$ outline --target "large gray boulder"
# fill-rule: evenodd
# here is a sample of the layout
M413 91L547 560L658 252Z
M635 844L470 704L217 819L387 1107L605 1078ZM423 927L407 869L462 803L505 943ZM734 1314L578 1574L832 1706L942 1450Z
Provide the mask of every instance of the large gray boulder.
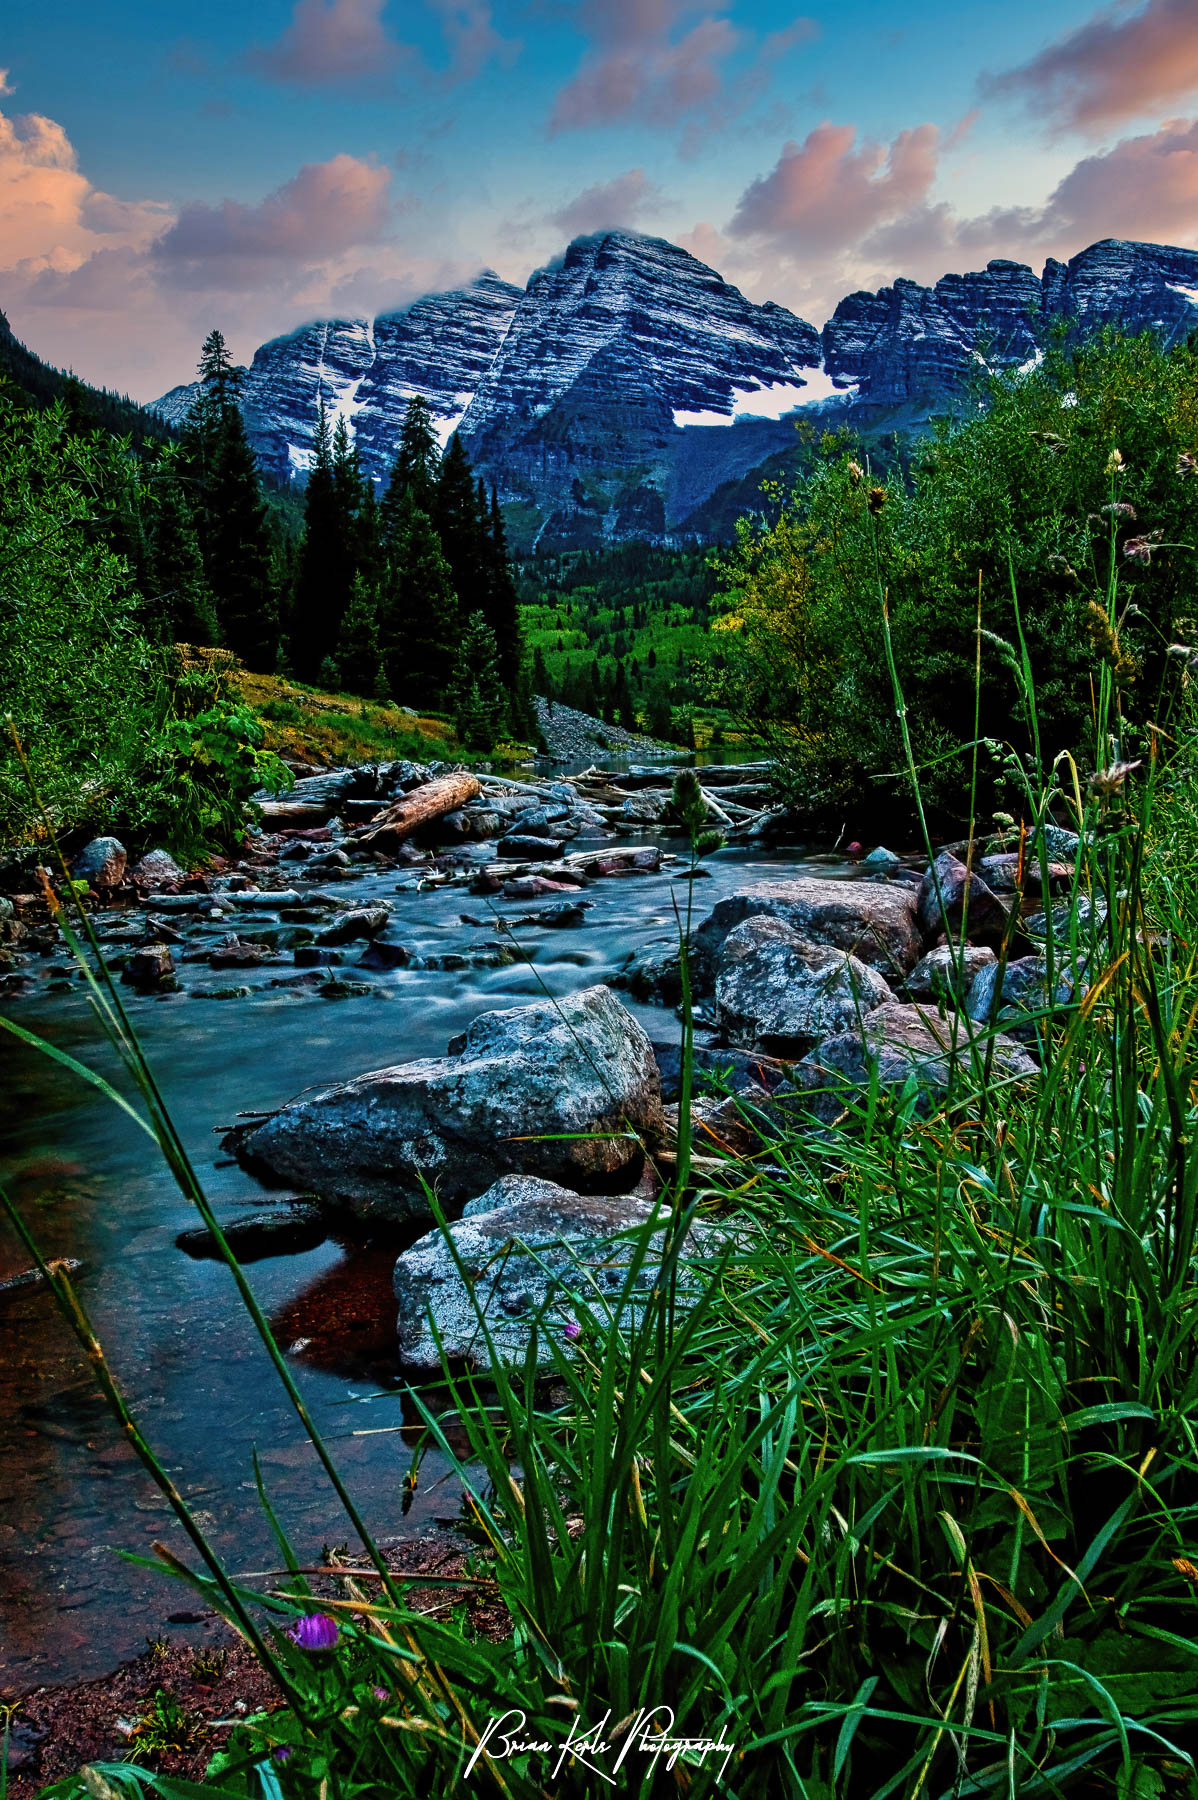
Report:
M118 887L126 873L127 853L123 844L113 836L101 836L91 840L76 857L72 866L72 873L75 878L85 880L94 889Z
M730 931L748 917L767 915L780 919L808 943L846 951L891 981L913 969L924 948L916 921L916 898L913 890L872 881L802 878L765 882L742 889L720 901L695 934L693 957L697 981L707 987L714 981L717 952Z
M997 1022L1012 1030L1034 1031L1037 1023L1046 1022L1046 1015L1071 1005L1074 998L1074 980L1058 952L1053 988L1049 986L1047 957L1034 955L1010 962L1002 972L1001 986L997 963L981 970L970 987L965 1009L973 1020L987 1024Z
M909 999L918 1000L943 998L958 1006L963 1004L974 980L981 971L996 964L996 955L993 949L985 946L941 944L928 952L907 978L904 988Z
M185 872L166 849L157 848L146 853L130 871L133 881L140 886L151 888L185 879Z
M980 874L972 870L948 850L940 853L924 876L918 892L918 919L925 936L931 941L944 932L956 937L964 924L970 936L1002 935L1007 919L1006 909Z
M880 1088L902 1088L913 1076L926 1101L943 1097L954 1074L965 1087L974 1079L974 1058L982 1065L989 1049L991 1057L990 1079L994 1081L1034 1079L1038 1073L1037 1065L1021 1046L1002 1034L991 1037L958 1013L943 1019L929 1008L890 1002L870 1014L861 1029L824 1040L812 1060L827 1074L830 1088L845 1087L854 1090L868 1089L874 1069Z
M363 1218L403 1220L432 1217L422 1180L429 1182L450 1214L505 1172L536 1174L579 1189L632 1187L643 1160L639 1137L656 1138L663 1128L659 1074L648 1036L607 987L595 986L565 998L481 1014L451 1048L458 1053L378 1069L314 1095L302 1096L256 1127L235 1131L226 1141L244 1159Z
M398 1258L394 1275L401 1364L411 1375L436 1375L442 1370L439 1336L446 1360L484 1373L496 1363L523 1364L535 1326L539 1367L553 1367L553 1344L567 1351L578 1334L582 1307L598 1318L613 1316L626 1329L634 1324L660 1273L660 1238L644 1260L625 1307L619 1305L637 1243L629 1234L655 1220L657 1232L664 1232L669 1212L638 1196L583 1196L543 1179L508 1174L470 1204L459 1221L425 1236ZM684 1304L700 1292L701 1264L714 1265L727 1247L727 1235L709 1225L695 1225L682 1250L677 1291ZM478 1315L481 1309L495 1350L493 1361Z
M750 917L730 931L719 950L715 986L718 1021L723 1034L733 1042L777 1056L800 1056L821 1038L853 1028L864 1016L893 997L890 987L877 970L843 950L807 942L782 919L767 914Z

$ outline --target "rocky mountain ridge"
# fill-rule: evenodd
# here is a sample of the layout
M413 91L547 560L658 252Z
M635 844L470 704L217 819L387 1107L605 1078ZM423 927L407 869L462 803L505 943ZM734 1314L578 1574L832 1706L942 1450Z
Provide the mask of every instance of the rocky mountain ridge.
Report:
M515 544L553 548L706 535L705 509L720 488L744 478L791 443L796 418L841 419L864 431L920 426L959 402L979 364L1033 368L1062 319L1088 334L1108 323L1178 342L1198 326L1198 251L1104 239L1064 263L1050 259L1039 277L1029 266L996 258L980 271L946 275L931 287L901 277L887 288L845 296L821 332L775 303L755 304L688 252L664 240L611 230L575 241L521 290L488 270L467 286L377 318L317 322L259 348L244 379L243 408L249 436L265 468L278 480L304 479L319 401L351 425L366 470L384 483L408 400L418 392L428 399L443 442L458 429L478 471L498 488ZM193 386L174 389L155 404L160 416L178 422L195 394Z

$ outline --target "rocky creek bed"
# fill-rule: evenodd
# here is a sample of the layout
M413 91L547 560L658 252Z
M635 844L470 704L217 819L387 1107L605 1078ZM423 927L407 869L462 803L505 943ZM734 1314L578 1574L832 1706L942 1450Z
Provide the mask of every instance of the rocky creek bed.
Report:
M314 776L272 805L240 862L193 877L156 855L129 869L119 844L88 845L77 863L105 955L124 978L134 1022L223 1222L231 1223L279 1339L302 1367L306 1394L375 1530L394 1538L413 1428L394 1389L435 1367L423 1313L431 1300L462 1359L478 1362L477 1336L422 1199L421 1176L435 1178L466 1260L511 1237L610 1249L619 1230L644 1218L672 1153L677 1071L677 911L687 904L685 843L670 830L667 774L653 766L526 784L411 764ZM1006 925L1015 869L999 855L969 875L950 853L930 876L890 853L845 857L787 846L759 767L702 771L711 816L732 842L703 865L693 891L701 1064L725 1067L763 1119L828 1121L876 1061L888 1081L944 1086L954 1010L1011 1024L997 1051L1000 1080L1036 1079L1024 1016L1046 999L1031 901L1016 932L1016 959L996 994L994 946ZM311 1559L341 1522L222 1268L137 1128L71 1075L32 1051L6 1049L2 1167L51 1252L76 1258L87 1303L148 1432L234 1568L262 1567L271 1554L249 1468L256 1444L276 1507ZM119 1437L43 1291L20 1283L0 1292L0 1441L11 1476L0 1510L0 1689L95 1675L140 1649L166 1618L179 1641L204 1628L180 1595L113 1555L178 1532ZM3 915L5 1012L108 1074L114 1068L34 882L10 866ZM453 1521L457 1494L431 1456L404 1519L411 1534ZM522 1317L546 1298L524 1269L493 1295L503 1340L519 1355ZM951 917L968 895L973 942L965 967L940 950L936 885ZM737 1109L713 1096L699 1103L696 1148L736 1141ZM572 1145L553 1135L590 1129L613 1134ZM568 1278L550 1311L569 1324ZM694 1247L696 1263L725 1247L718 1236ZM23 1275L7 1242L0 1279Z

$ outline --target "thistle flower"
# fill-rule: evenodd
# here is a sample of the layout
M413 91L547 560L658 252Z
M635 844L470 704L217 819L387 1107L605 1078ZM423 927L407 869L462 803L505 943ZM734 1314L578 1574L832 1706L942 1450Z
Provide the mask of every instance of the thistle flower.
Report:
M1136 511L1130 503L1122 502L1115 502L1103 506L1101 510L1103 514L1116 519L1122 519L1134 522L1137 517Z
M286 1745L282 1745L275 1748L272 1754L272 1760L277 1764L282 1764L290 1760L294 1753L293 1748Z
M887 499L887 490L879 485L869 489L867 500L869 511L876 516L883 512Z
M860 464L853 460L847 464L847 471L850 483L855 490L864 478L864 471Z
M1193 452L1187 451L1179 454L1175 473L1180 476L1186 476L1198 474L1198 456Z
M581 1335L581 1327L576 1320L571 1319L566 1321L563 1327L563 1334L565 1338L572 1341L578 1339Z
M1163 535L1163 531L1157 530L1152 533L1129 539L1123 544L1123 553L1125 558L1139 565L1150 565L1152 551L1159 547Z
M1092 798L1096 798L1105 803L1123 791L1128 777L1142 767L1142 760L1132 762L1120 761L1110 764L1107 768L1095 772L1091 777L1088 784L1088 792Z
M316 1613L305 1615L295 1621L286 1633L298 1647L309 1652L325 1651L334 1648L339 1638L339 1627L335 1620L325 1614Z

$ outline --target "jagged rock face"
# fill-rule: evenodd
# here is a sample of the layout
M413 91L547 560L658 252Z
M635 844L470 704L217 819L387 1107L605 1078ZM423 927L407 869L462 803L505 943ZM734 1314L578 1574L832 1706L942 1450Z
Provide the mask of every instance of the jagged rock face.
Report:
M523 292L488 271L468 286L377 318L320 322L260 347L245 377L242 402L248 434L265 467L278 481L304 478L319 404L351 425L367 472L385 481L408 401L417 392L428 398L443 441L458 427L478 472L498 487L516 547L566 548L703 531L704 506L790 444L799 408L869 427L918 426L957 403L980 364L1033 367L1062 316L1089 334L1108 322L1176 342L1198 326L1198 251L1105 239L1064 263L1050 260L1040 276L1023 264L994 259L982 271L946 275L931 288L908 280L843 299L821 334L780 306L754 304L686 251L665 241L615 230L575 241L560 260L535 273ZM160 416L179 421L195 387L178 387L155 404Z

